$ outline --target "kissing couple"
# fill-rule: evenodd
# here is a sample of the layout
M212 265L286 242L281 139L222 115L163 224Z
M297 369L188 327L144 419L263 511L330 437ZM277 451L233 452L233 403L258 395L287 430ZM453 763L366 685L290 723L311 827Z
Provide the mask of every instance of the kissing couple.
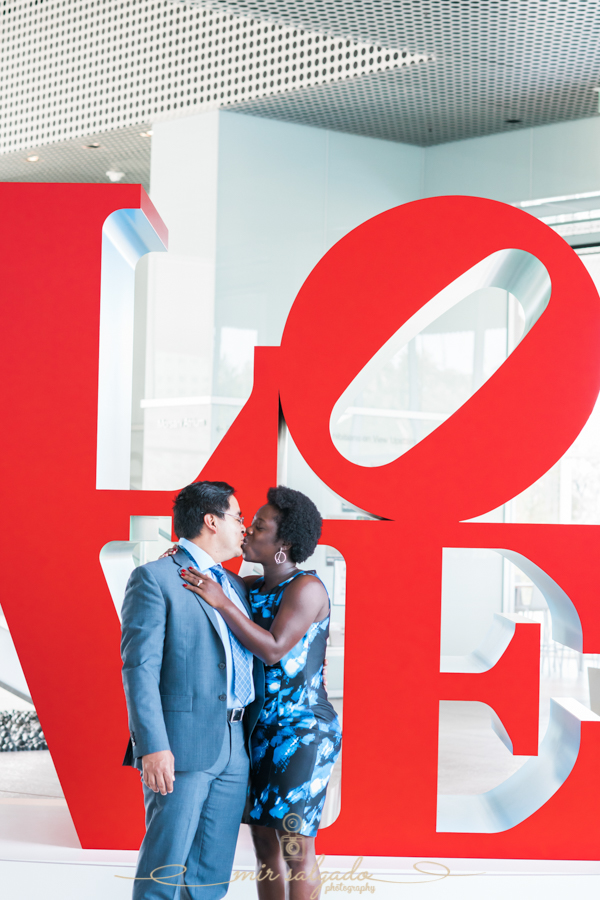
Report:
M257 859L257 872L266 877L256 881L259 900L285 900L304 900L319 894L320 879L314 847L330 775L340 752L342 731L323 684L323 666L329 629L330 603L326 588L316 575L297 567L315 552L323 521L314 503L306 495L284 486L271 488L247 530L233 487L224 482L192 482L179 493L174 502L174 528L179 544L164 557L136 568L129 579L122 609L122 672L129 719L130 740L123 764L141 770L147 829L140 849L132 900L172 900L176 893L180 900L220 900L227 892L241 820L250 826ZM222 563L238 556L263 566L264 575L242 578L223 568Z

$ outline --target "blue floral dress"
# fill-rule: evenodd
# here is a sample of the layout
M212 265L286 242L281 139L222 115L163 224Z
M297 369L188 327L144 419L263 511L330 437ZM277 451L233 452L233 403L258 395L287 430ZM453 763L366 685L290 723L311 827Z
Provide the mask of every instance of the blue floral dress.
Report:
M325 799L327 784L341 748L341 731L337 715L328 698L322 682L323 665L330 620L329 614L323 621L313 623L299 642L275 665L265 667L266 701L251 738L251 769L249 798L243 822L313 836L317 833ZM252 586L250 593L254 622L270 631L286 586L297 577L307 573L300 571L268 593L259 593L264 581L261 577Z

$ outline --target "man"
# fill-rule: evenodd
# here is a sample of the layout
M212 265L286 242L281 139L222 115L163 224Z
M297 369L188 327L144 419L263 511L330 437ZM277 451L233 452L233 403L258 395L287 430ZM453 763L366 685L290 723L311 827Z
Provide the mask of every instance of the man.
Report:
M129 579L122 611L122 644L123 676L131 738L123 764L141 768L146 814L146 833L140 851L133 892L133 900L174 900L174 885L185 884L180 890L181 900L219 900L227 891L248 781L248 741L264 700L264 673L262 664L238 642L218 612L186 587L179 573L193 565L205 575L219 581L231 600L248 616L250 612L244 580L222 569L221 562L240 555L245 528L233 487L223 482L196 482L181 490L174 503L174 529L179 538L177 553L136 568Z

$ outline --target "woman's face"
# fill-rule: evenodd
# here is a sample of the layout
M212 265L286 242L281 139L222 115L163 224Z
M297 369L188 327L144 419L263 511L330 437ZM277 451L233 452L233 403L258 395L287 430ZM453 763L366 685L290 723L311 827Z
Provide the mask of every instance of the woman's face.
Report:
M256 512L251 525L247 528L245 537L242 544L242 553L244 560L260 563L267 563L272 562L276 552L281 548L282 542L277 539L277 510L267 503Z

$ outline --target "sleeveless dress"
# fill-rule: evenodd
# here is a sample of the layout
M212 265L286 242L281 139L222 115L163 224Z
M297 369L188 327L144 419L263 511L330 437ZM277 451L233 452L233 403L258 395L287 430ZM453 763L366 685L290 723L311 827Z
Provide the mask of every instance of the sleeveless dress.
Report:
M337 715L322 685L322 673L330 618L328 614L323 621L312 623L304 636L277 664L265 667L265 704L251 737L251 769L249 795L243 822L315 837L318 829L330 774L341 750L341 731ZM254 621L269 631L287 585L304 572L300 571L267 594L258 593L265 581L262 577L252 584L250 595Z

